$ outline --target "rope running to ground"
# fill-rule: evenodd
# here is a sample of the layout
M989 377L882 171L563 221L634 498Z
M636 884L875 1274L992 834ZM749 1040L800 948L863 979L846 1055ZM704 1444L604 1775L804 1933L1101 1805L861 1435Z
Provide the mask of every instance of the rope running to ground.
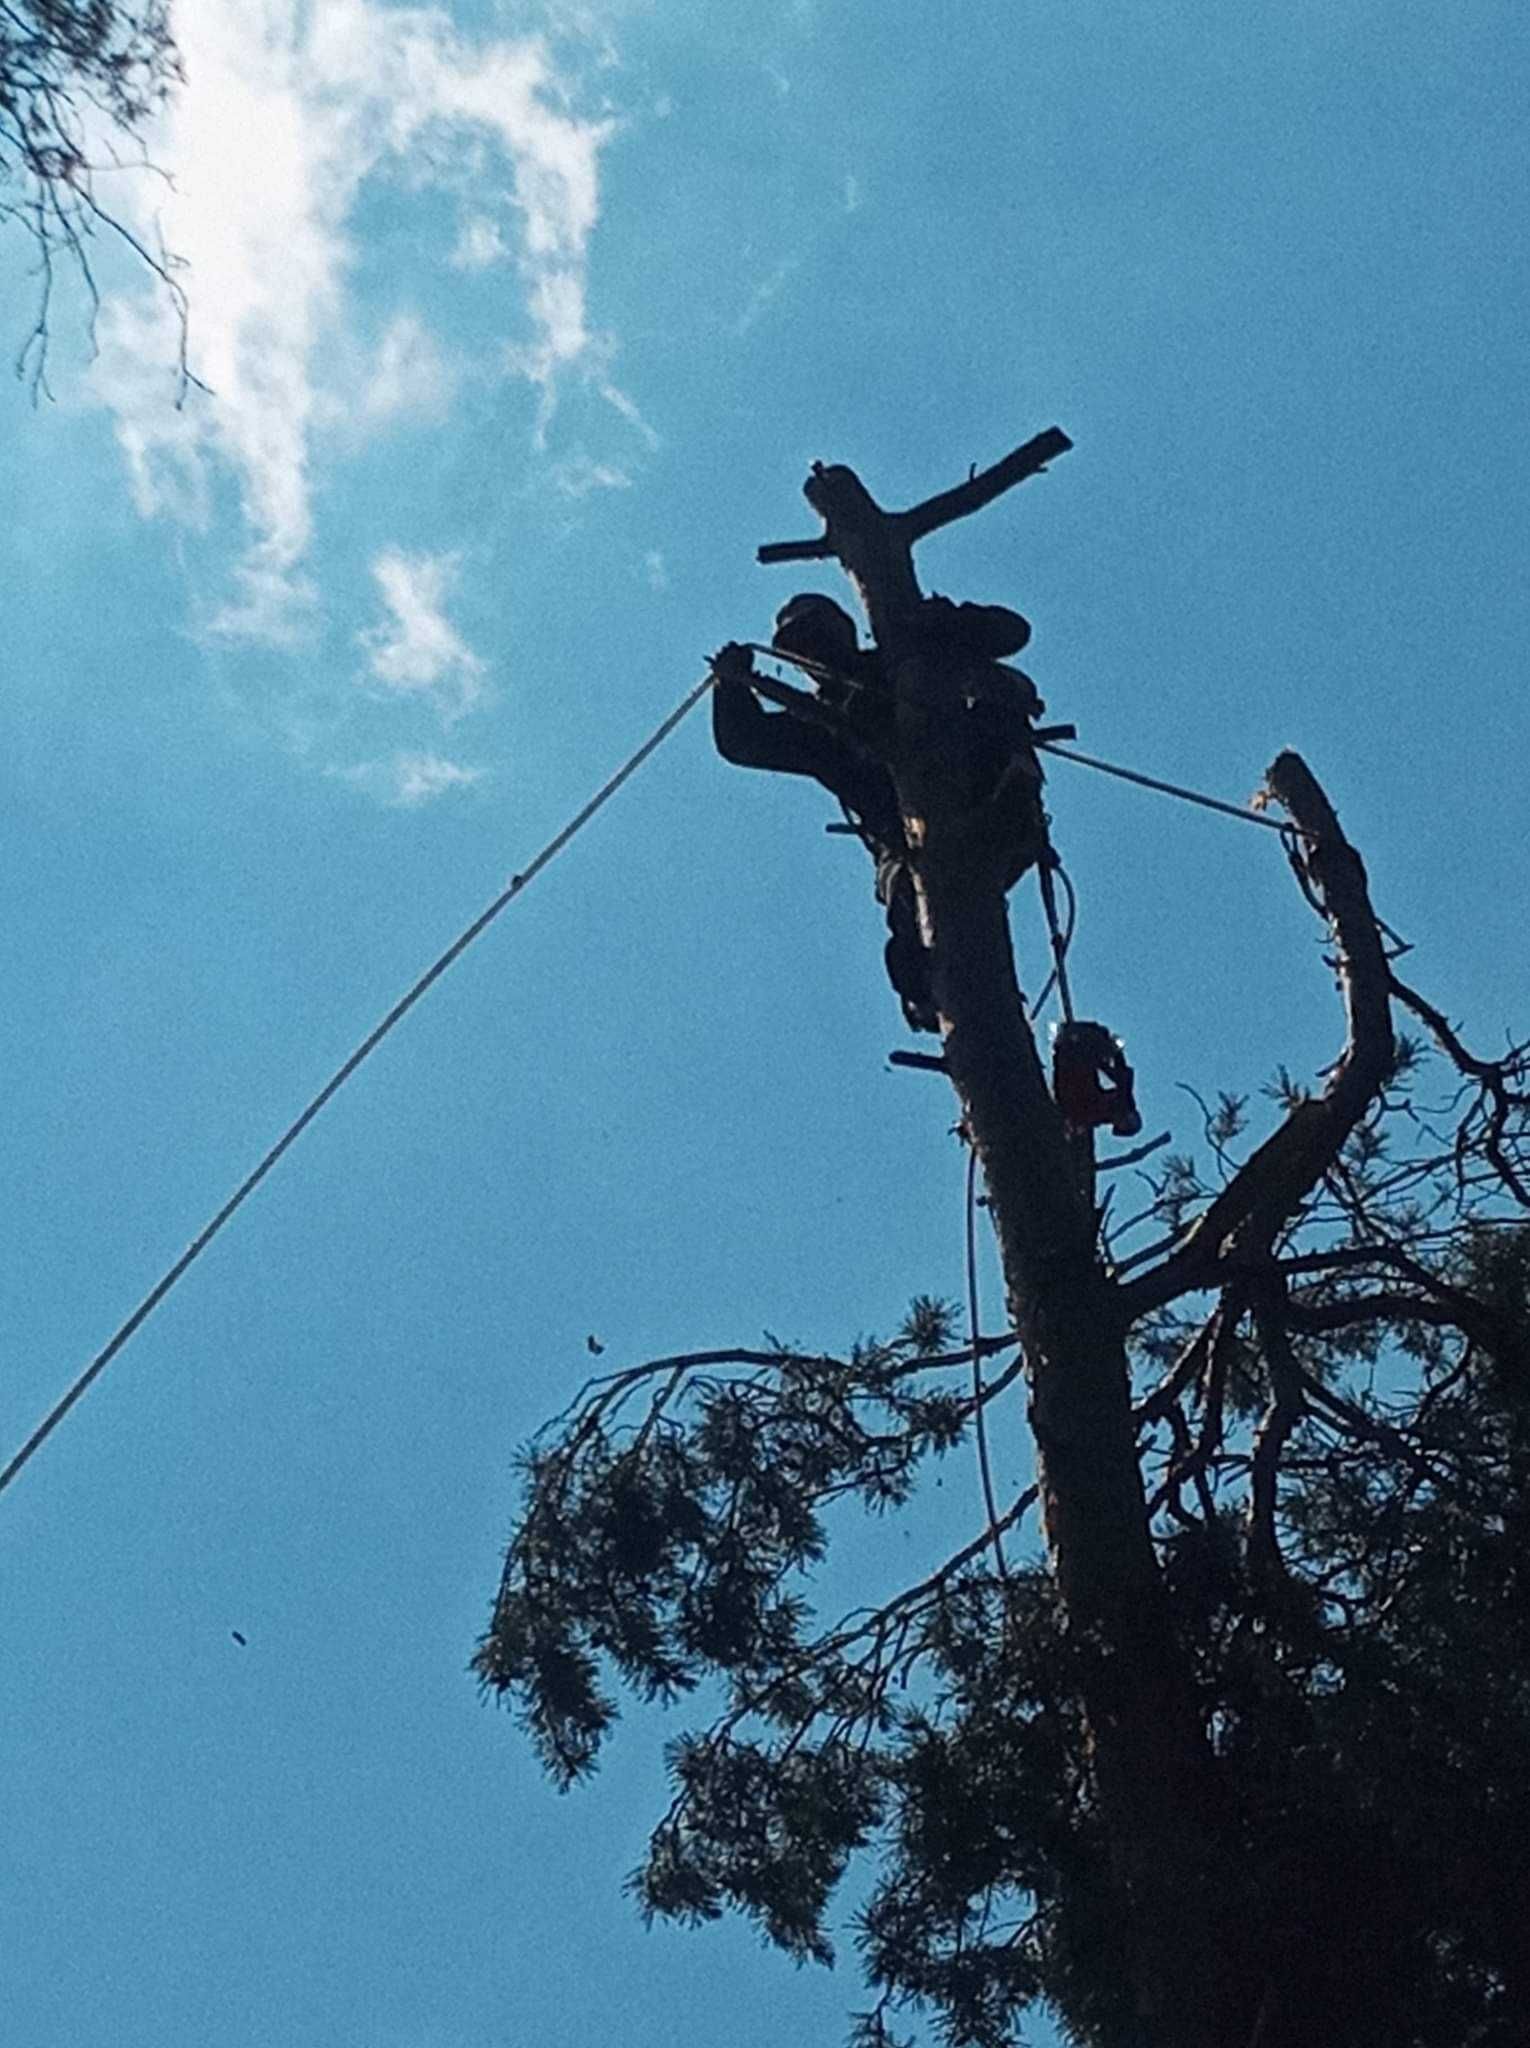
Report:
M0 1491L4 1490L311 1122L410 1009L648 759L710 690L715 679L709 672L603 786L415 982L300 1113L223 1206L96 1355L0 1473Z
M992 1471L986 1421L982 1361L984 1349L980 1329L977 1259L976 1202L977 1149L969 1136L966 1193L965 1250L969 1308L969 1340L972 1352L974 1428L982 1490L999 1578L1008 1584L1008 1573Z

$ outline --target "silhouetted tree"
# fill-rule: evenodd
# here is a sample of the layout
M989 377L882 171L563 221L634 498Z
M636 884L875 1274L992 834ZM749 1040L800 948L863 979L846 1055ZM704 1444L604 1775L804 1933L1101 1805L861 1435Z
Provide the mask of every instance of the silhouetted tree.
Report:
M0 222L19 223L31 232L39 284L33 323L18 351L17 374L30 378L34 395L44 389L49 322L57 264L61 257L77 269L94 305L98 302L89 244L102 227L127 243L170 293L181 321L183 386L189 379L184 357L185 301L170 255L149 248L95 197L95 174L106 164L120 168L127 152L143 164L142 131L182 76L165 0L0 0Z
M697 1921L738 1908L795 1957L827 1957L829 1899L857 1851L875 1864L857 1935L875 2004L856 2023L861 2043L891 2042L899 2009L932 2013L952 2043L1002 2048L1041 2001L1089 2048L1522 2048L1530 2036L1530 1047L1483 1059L1397 972L1398 949L1372 909L1365 870L1311 773L1289 753L1268 771L1297 881L1325 926L1346 1020L1344 1044L1315 1092L1278 1077L1268 1135L1246 1147L1247 1102L1208 1104L1199 1152L1149 1167L1139 1212L1116 1223L1101 1208L1091 1148L1053 1103L1012 964L1002 885L960 800L951 681L919 638L911 543L1039 466L1022 451L965 486L898 516L876 507L849 471L816 471L808 487L826 536L767 552L837 557L858 583L897 702L889 753L913 859L947 1070L987 1189L1013 1324L1005 1337L962 1347L949 1306L922 1298L897 1334L830 1358L777 1347L662 1358L596 1379L526 1453L524 1503L475 1668L516 1705L550 1773L565 1787L591 1769L616 1712L609 1677L657 1700L720 1686L721 1708L671 1751L674 1798L632 1883L645 1912ZM977 1506L970 1540L935 1572L824 1627L804 1598L841 1502L888 1512L1024 1388L1038 1479L1020 1498Z

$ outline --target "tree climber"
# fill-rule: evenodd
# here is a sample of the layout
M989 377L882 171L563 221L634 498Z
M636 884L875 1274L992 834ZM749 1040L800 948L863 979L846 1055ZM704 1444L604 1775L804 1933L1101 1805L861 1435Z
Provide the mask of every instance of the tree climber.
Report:
M769 712L756 694L753 661L748 649L731 643L714 658L713 729L718 751L735 764L812 777L829 790L852 817L877 866L877 894L888 918L887 970L911 1030L938 1031L906 832L890 762L896 737L895 702L879 653L861 648L853 619L834 601L819 593L799 593L778 612L772 646L807 665L815 683L812 693L772 683L769 694L783 708ZM1048 851L1040 772L1031 725L1044 708L1030 678L997 657L1022 649L1031 634L1027 620L1004 607L956 604L941 597L921 601L916 637L925 655L957 676L971 777L969 814L975 836L1005 892Z
M774 684L771 693L787 699L784 709L768 712L755 693L753 659L747 648L731 643L714 656L713 735L719 754L734 764L811 777L827 789L850 815L876 864L876 893L886 912L889 935L884 953L888 975L912 1031L938 1032L901 810L890 770L878 755L891 733L890 700L876 673L875 657L860 650L853 620L828 598L806 593L781 608L773 645L825 668L814 694Z

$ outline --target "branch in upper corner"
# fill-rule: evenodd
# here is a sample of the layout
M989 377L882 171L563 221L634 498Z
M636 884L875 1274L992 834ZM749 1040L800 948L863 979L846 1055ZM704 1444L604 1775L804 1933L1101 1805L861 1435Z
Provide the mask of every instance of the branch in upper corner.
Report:
M1219 1284L1227 1246L1242 1260L1263 1255L1331 1165L1386 1083L1395 1055L1390 1006L1391 971L1361 858L1344 836L1328 798L1299 755L1286 751L1271 765L1266 783L1303 835L1292 862L1300 864L1300 881L1328 921L1333 936L1347 1023L1346 1043L1321 1096L1297 1103L1277 1131L1261 1145L1197 1220L1176 1250L1122 1289L1122 1305L1130 1321L1188 1292Z
M900 523L910 541L916 541L941 527L981 509L1015 485L1044 470L1049 462L1072 448L1072 440L1061 428L1053 427L1042 432L984 471L978 472L962 484L927 499L900 515Z

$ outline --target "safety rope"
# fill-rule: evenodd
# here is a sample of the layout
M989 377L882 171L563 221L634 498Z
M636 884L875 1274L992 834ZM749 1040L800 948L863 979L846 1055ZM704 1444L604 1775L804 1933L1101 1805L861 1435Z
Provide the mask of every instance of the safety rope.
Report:
M1072 750L1055 740L1037 739L1033 743L1038 750L1143 787L1285 835L1288 839L1310 837L1288 822L1267 817L1250 808ZM830 680L849 692L866 692L869 686L864 679L848 676L824 664L766 643L745 642L740 645L802 670L816 680Z
M644 763L709 691L715 679L709 672L597 792L419 978L353 1052L276 1141L221 1208L86 1367L0 1473L0 1492L5 1489L251 1194L335 1094L416 1003Z
M1066 964L1074 919L1071 914L1066 933L1059 921L1055 882L1060 867L1049 843L1038 865L1038 879L1054 962L1052 974L1036 1005L1037 1014L1055 982L1065 1025L1074 1023L1074 1011ZM1067 883L1071 907L1075 903L1071 883Z
M980 1477L999 1577L1008 1584L1008 1568L1002 1541L1001 1526L992 1471L985 1412L982 1371L983 1345L980 1328L976 1238L976 1198L977 1150L969 1134L966 1185L965 1249L969 1312L969 1339L972 1352L974 1427Z
M1254 810L1093 757L1076 752L1054 741L1036 741L1041 751L1155 791L1285 835L1307 836L1285 821L1267 817Z
M331 1077L85 1369L0 1472L0 1492L5 1489L321 1110L423 995L654 752L713 686L715 673L709 672L588 802L433 963ZM1183 786L1074 751L1055 741L1038 740L1038 750L1134 784L1282 834L1289 843L1302 836L1294 826ZM1074 919L1073 890L1064 873L1070 908L1067 929L1059 923L1054 862L1042 861L1038 875L1055 966L1034 1011L1045 1002L1055 979L1065 1023L1075 1016L1065 963ZM854 691L865 687L864 683L810 660L763 643L741 644L801 669L818 680L832 680ZM978 1428L986 1477L986 1450L979 1407Z

